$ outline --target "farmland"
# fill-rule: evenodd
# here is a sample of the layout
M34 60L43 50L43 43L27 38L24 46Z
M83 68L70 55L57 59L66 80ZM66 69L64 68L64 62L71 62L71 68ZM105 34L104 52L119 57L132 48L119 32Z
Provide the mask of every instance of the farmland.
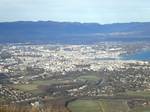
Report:
M86 99L88 100L77 100L73 102L71 102L68 106L72 112L150 112L150 106L146 106L142 107L143 106L137 106L133 108L129 108L128 103L127 105L127 101L123 100L106 100L108 99L104 100L105 99L101 100L90 100Z
M117 100L79 100L75 101L70 104L69 103L69 107L72 111L73 112L128 112L128 106L126 102L127 101Z

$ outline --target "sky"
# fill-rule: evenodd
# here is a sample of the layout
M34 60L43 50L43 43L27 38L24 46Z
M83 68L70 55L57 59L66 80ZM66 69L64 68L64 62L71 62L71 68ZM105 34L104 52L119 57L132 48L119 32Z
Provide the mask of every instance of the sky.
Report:
M90 22L95 22L103 24L114 23L135 22L150 22L150 0L0 0L0 22L21 21L40 21L38 20L44 21L48 21L50 20L55 21L76 22L81 22L85 23Z

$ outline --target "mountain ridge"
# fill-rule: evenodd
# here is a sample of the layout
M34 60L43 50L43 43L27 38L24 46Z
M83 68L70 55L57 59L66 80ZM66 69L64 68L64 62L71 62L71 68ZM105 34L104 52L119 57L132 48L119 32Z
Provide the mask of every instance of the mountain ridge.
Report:
M90 43L104 41L124 41L137 40L141 41L142 40L150 40L150 22L140 22L122 23L104 24L94 23L90 23L70 22L66 22L46 21L18 21L16 22L0 22L0 43L7 43L28 42L44 42L65 43Z

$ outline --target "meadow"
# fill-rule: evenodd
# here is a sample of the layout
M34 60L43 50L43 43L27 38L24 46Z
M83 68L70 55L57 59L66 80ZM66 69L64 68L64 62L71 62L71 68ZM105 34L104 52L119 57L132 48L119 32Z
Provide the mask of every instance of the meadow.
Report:
M68 106L71 110L73 112L128 112L129 109L127 104L126 101L120 100L77 100L73 102L68 105Z

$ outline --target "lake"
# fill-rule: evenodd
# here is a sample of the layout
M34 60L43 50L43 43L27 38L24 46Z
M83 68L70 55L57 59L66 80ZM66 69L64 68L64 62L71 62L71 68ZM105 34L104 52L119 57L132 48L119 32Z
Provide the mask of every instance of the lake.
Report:
M126 60L137 60L150 61L150 50L148 51L142 51L132 54L121 56L121 59Z

